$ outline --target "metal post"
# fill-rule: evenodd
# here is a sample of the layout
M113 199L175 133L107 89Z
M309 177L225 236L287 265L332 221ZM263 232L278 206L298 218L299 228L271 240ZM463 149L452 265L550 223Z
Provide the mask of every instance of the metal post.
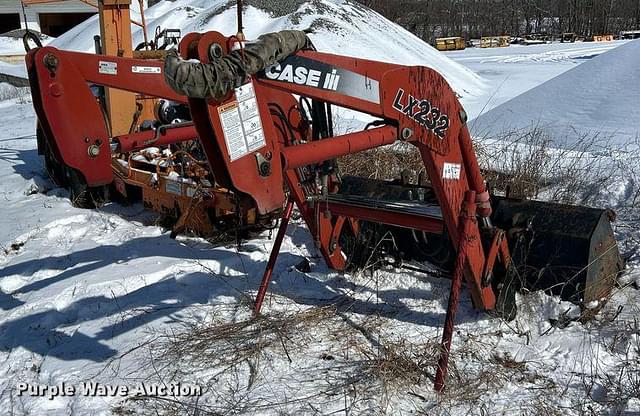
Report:
M145 19L144 10L144 5L143 0L138 0L139 2L139 6L140 10L143 35L144 39L145 49L149 51L149 46L147 32L146 33L147 28Z
M285 235L289 220L292 214L294 203L292 198L289 198L287 202L278 232L275 239L274 243L263 277L254 305L254 315L259 315L263 301L270 282L275 264L280 250L281 244Z
M465 193L465 198L461 212L459 249L455 264L444 328L441 345L441 352L438 363L435 380L434 387L436 391L442 392L445 386L448 368L448 363L453 331L457 309L458 301L467 254L467 250L469 246L469 239L471 229L475 220L476 209L475 200L475 192L470 190Z

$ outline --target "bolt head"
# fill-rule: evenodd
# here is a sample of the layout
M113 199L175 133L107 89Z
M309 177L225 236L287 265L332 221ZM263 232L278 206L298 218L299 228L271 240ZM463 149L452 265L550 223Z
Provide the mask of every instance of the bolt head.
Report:
M222 57L223 53L223 50L221 45L217 43L214 43L210 45L209 50L209 56L210 60L216 60Z
M98 156L100 152L100 150L99 146L96 145L92 145L88 147L88 155L92 158L94 158Z
M463 125L467 123L468 118L467 114L464 109L461 109L459 113L459 116L461 121Z
M413 130L410 128L403 128L401 132L401 137L403 140L407 140L412 137L413 134Z
M269 176L271 172L271 167L269 162L267 161L263 161L265 162L260 163L259 167L260 175L264 177Z
M54 82L49 85L49 91L51 95L55 97L59 97L63 94L64 90L61 84L57 82Z

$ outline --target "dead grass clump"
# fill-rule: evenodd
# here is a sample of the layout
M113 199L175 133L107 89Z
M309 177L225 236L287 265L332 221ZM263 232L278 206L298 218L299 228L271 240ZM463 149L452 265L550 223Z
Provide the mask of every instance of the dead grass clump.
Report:
M217 321L205 323L189 324L184 332L167 334L150 355L151 365L155 372L154 378L163 383L178 382L199 385L203 393L203 397L136 397L128 404L136 411L161 415L196 414L242 414L271 406L297 406L299 400L293 399L289 402L278 403L279 397L264 396L261 392L271 381L264 376L274 361L293 363L293 358L300 359L317 330L325 325L334 325L337 331L341 329L332 318L336 317L335 307L328 306L309 309L302 312L276 315L261 315L251 319L228 323Z
M605 311L593 321L590 329L594 337L604 346L606 351L615 357L611 367L603 369L595 367L587 374L582 375L583 383L587 392L597 391L599 387L601 392L599 395L593 394L595 401L602 406L623 411L631 399L640 399L640 321L637 316L640 311L640 306L636 303L629 303L619 306L616 310L610 309Z
M299 334L335 315L335 308L330 306L310 309L299 313L285 314L275 316L261 315L252 319L230 323L193 325L185 332L173 336L165 351L165 356L177 359L193 361L194 366L205 362L207 366L218 365L228 365L245 361L256 357L263 349L276 345L281 345L283 352L288 355L288 350L285 344L285 340L290 340L294 334Z
M431 382L438 358L439 343L435 340L417 345L404 340L394 342L386 342L376 348L369 343L355 345L355 351L363 357L362 366L363 375L370 380L381 383L387 391L410 385L425 385Z
M598 198L614 176L619 173L613 156L616 152L608 143L610 139L599 134L583 134L560 144L542 126L531 126L530 128L505 131L498 135L481 137L474 141L475 150L486 180L495 191L516 198L540 198L565 203L597 204ZM424 171L424 164L417 148L408 143L397 143L393 145L368 150L338 158L338 165L342 174L387 180L397 179L410 173L409 183L418 183L418 175Z
M496 136L479 138L474 143L479 162L484 171L485 179L494 190L516 198L540 198L565 203L594 203L602 191L617 173L613 159L609 157L613 150L607 145L608 139L598 134L584 134L564 143L559 143L542 126L533 126L527 129L507 130Z
M30 90L28 87L16 87L7 83L0 83L0 101L4 101L13 99L17 99L18 104L25 104L29 103L31 99Z
M393 145L380 147L357 153L347 155L338 159L338 165L342 174L375 179L390 180L400 178L402 172L406 170L412 171L414 181L411 183L416 183L415 179L420 172L424 170L424 164L418 150L412 145L404 143L399 143Z

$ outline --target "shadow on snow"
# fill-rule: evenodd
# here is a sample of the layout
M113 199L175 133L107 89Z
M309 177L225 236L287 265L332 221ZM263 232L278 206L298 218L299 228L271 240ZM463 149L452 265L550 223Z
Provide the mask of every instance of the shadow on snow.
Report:
M64 360L88 359L94 361L104 361L118 352L106 344L109 340L164 317L165 321L180 320L180 311L193 305L205 305L222 296L235 298L239 302L249 290L254 294L260 282L266 261L252 259L249 254L217 248L189 248L163 235L156 237L137 238L120 245L106 245L76 252L64 257L82 265L75 268L68 268L55 276L30 283L9 294L2 294L0 305L6 310L18 307L23 303L12 295L26 295L68 279L84 277L114 263L155 256L201 261L217 260L222 265L221 274L204 271L185 273L176 272L159 281L120 296L109 297L104 295L88 297L78 300L63 308L52 308L23 316L0 325L0 350L9 351L19 346L42 355L54 356ZM339 312L351 312L366 315L379 315L407 322L432 326L441 326L444 314L412 310L401 301L408 299L439 300L442 307L447 300L430 290L411 288L376 290L350 281L341 274L329 274L329 279L323 280L328 271L321 259L314 272L302 273L293 268L303 257L288 253L280 253L269 293L284 296L299 304L314 306L336 305ZM31 260L5 268L2 274L7 275L50 267L62 261L62 257ZM91 335L81 332L82 323L109 317L110 323ZM371 301L352 296L354 291L370 295ZM224 271L235 270L235 276L226 275ZM445 293L449 283L442 283ZM376 304L374 294L380 299Z

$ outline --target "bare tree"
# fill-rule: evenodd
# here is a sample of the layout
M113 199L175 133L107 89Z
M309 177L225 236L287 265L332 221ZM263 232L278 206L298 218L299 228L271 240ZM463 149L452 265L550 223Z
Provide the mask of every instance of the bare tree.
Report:
M506 34L517 36L538 32L545 32L551 34L560 34L564 32L573 32L582 36L610 33L615 34L623 30L640 30L640 0L395 0L359 0L365 5L377 11L393 21L401 25L428 42L433 42L437 36L462 36L468 38L476 38L481 36Z

